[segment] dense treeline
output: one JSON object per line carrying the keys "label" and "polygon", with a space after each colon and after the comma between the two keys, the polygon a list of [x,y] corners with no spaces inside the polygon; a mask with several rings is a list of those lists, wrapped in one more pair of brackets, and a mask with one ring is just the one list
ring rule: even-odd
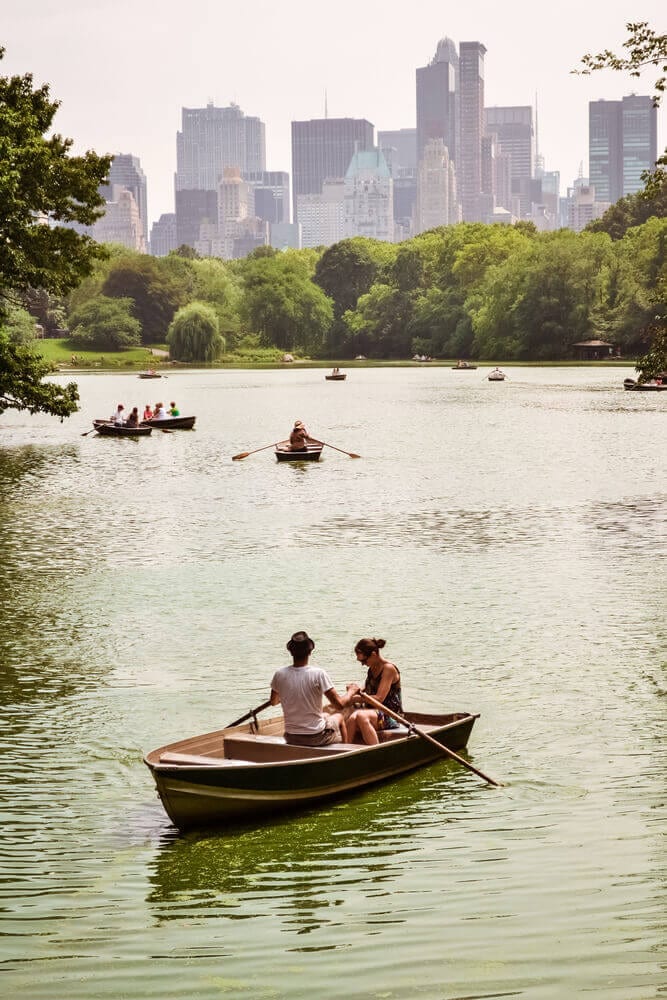
{"label": "dense treeline", "polygon": [[[654,217],[618,232],[618,214],[610,218],[611,233],[598,221],[582,234],[566,230],[540,234],[528,223],[513,226],[466,224],[435,229],[398,245],[362,238],[347,239],[327,249],[277,252],[265,247],[241,261],[201,259],[176,252],[161,260],[116,247],[64,302],[66,322],[75,345],[103,350],[168,341],[173,355],[181,360],[208,360],[249,345],[319,358],[407,358],[416,353],[445,358],[463,357],[505,360],[559,360],[572,356],[572,343],[597,337],[616,345],[626,357],[646,352],[656,319],[665,315],[667,288],[667,219]],[[25,304],[48,324],[48,303],[34,297]],[[61,323],[64,312],[51,302],[51,314]]]}

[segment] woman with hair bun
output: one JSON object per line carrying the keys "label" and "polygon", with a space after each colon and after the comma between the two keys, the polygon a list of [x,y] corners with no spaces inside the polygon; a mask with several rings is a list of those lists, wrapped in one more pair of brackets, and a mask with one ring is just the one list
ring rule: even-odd
{"label": "woman with hair bun", "polygon": [[[363,690],[377,699],[393,711],[402,714],[401,684],[400,673],[397,667],[381,655],[380,650],[386,646],[385,639],[363,638],[356,643],[355,652],[358,661],[367,667],[367,674]],[[358,731],[366,745],[374,745],[379,743],[378,732],[399,727],[398,723],[390,716],[380,710],[359,708],[350,715],[347,721],[347,741],[353,742]]]}

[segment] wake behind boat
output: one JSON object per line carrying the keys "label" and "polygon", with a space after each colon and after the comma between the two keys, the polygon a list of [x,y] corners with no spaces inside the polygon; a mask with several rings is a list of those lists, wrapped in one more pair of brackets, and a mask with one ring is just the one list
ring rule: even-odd
{"label": "wake behind boat", "polygon": [[[168,744],[150,752],[143,758],[154,779],[159,796],[170,819],[181,830],[199,827],[228,825],[263,816],[277,818],[287,812],[356,791],[442,759],[443,755],[431,742],[404,726],[379,733],[381,741],[376,747],[358,743],[336,743],[321,747],[292,746],[284,742],[282,714],[267,719],[257,720]],[[470,713],[428,714],[407,712],[404,718],[442,746],[457,752],[465,747],[477,716]]]}

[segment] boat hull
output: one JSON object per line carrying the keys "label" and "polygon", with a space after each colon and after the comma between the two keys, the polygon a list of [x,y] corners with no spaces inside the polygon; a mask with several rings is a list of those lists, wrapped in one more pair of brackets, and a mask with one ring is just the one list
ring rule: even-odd
{"label": "boat hull", "polygon": [[452,366],[452,370],[461,371],[476,370],[478,366],[470,364],[460,365]]}
{"label": "boat hull", "polygon": [[[170,819],[181,830],[210,826],[230,826],[265,816],[273,817],[329,799],[346,795],[440,760],[444,756],[429,742],[405,730],[374,747],[354,744],[336,744],[323,748],[290,747],[278,736],[262,737],[262,727],[258,737],[246,734],[247,726],[236,730],[224,730],[202,737],[219,757],[194,758],[204,762],[189,764],[186,750],[194,741],[188,740],[152,751],[144,759],[153,776],[159,796]],[[422,720],[430,720],[429,735],[450,749],[458,751],[464,748],[477,717],[467,712],[438,717],[409,714],[408,718],[417,724]],[[234,753],[258,756],[257,761],[231,757]],[[222,752],[230,754],[230,759],[221,758]],[[185,762],[172,762],[181,755]],[[285,758],[263,760],[264,756]],[[241,743],[241,752],[232,748]]]}
{"label": "boat hull", "polygon": [[154,419],[141,422],[141,426],[148,426],[163,429],[193,429],[196,420],[196,416],[175,416],[161,419]]}
{"label": "boat hull", "polygon": [[139,437],[151,435],[152,427],[137,426],[116,425],[109,421],[95,420],[94,425],[96,432],[103,436],[130,437]]}
{"label": "boat hull", "polygon": [[332,381],[341,381],[345,380],[347,376],[345,372],[344,374],[330,375],[325,375],[325,380]]}
{"label": "boat hull", "polygon": [[307,448],[299,451],[290,450],[288,441],[276,447],[275,454],[278,462],[286,462],[319,461],[323,445],[308,445]]}
{"label": "boat hull", "polygon": [[624,389],[631,391],[641,391],[645,392],[652,391],[654,392],[667,391],[667,383],[663,384],[649,383],[640,383],[630,379],[624,379]]}
{"label": "boat hull", "polygon": [[164,377],[159,373],[139,373],[138,377],[141,379],[158,379]]}

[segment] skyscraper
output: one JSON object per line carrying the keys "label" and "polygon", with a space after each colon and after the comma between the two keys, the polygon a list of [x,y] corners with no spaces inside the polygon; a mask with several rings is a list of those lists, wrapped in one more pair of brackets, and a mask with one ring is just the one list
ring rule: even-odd
{"label": "skyscraper", "polygon": [[148,240],[147,185],[145,175],[141,167],[139,158],[130,154],[115,154],[108,175],[109,183],[100,187],[100,192],[107,202],[116,201],[112,196],[113,187],[121,187],[129,191],[132,195],[136,204],[142,224],[144,242]]}
{"label": "skyscraper", "polygon": [[[487,133],[496,135],[502,152],[511,155],[511,179],[512,191],[519,203],[519,214],[523,217],[530,212],[530,181],[533,177],[534,161],[534,144],[533,111],[532,106],[508,106],[504,107],[487,107],[485,111]],[[512,209],[511,205],[503,205],[508,209]]]}
{"label": "skyscraper", "polygon": [[355,150],[371,150],[374,146],[374,126],[365,119],[342,118],[338,119],[325,118],[306,121],[293,121],[291,126],[292,140],[293,219],[298,222],[298,197],[305,194],[321,194],[323,183],[328,180],[344,178]]}
{"label": "skyscraper", "polygon": [[459,121],[458,117],[459,73],[459,59],[455,44],[450,38],[443,38],[438,43],[435,56],[427,66],[416,69],[417,160],[421,162],[426,144],[432,139],[441,139],[447,148],[450,160],[456,161],[459,149]]}
{"label": "skyscraper", "polygon": [[589,103],[589,178],[591,186],[595,188],[595,201],[605,203],[614,203],[625,195],[635,193],[643,187],[641,172],[653,168],[657,157],[657,112],[650,97],[631,95],[619,101],[598,100]]}
{"label": "skyscraper", "polygon": [[178,245],[185,243],[192,246],[198,237],[198,228],[201,223],[211,223],[216,220],[217,208],[212,210],[211,198],[217,199],[218,185],[226,167],[237,168],[242,175],[265,170],[265,127],[259,118],[246,116],[236,104],[223,108],[214,107],[211,102],[204,108],[182,108],[182,130],[177,133],[177,167],[175,181]]}
{"label": "skyscraper", "polygon": [[362,151],[355,151],[346,172],[344,185],[345,231],[346,237],[362,236],[392,242],[394,237],[393,204],[393,181],[385,159],[381,151],[377,149]]}
{"label": "skyscraper", "polygon": [[482,166],[481,147],[484,130],[484,55],[487,50],[481,42],[461,42],[459,47],[460,99],[460,149],[455,159],[457,171],[459,195],[462,207],[463,221],[479,221],[482,217],[480,198],[482,187]]}

